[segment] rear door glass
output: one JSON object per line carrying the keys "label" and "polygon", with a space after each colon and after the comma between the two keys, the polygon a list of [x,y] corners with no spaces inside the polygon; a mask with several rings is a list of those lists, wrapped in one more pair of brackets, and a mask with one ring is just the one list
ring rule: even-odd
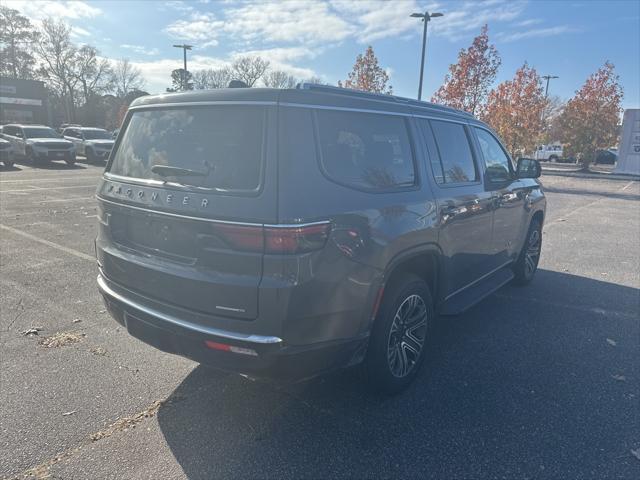
{"label": "rear door glass", "polygon": [[435,172],[436,179],[443,179],[444,183],[457,183],[474,182],[478,180],[478,176],[468,137],[464,125],[452,122],[431,120],[430,123],[432,128],[441,162],[441,172]]}
{"label": "rear door glass", "polygon": [[[110,173],[127,177],[165,181],[196,187],[227,191],[250,191],[259,189],[264,155],[266,109],[262,107],[237,105],[230,106],[195,106],[180,108],[154,108],[146,110],[134,111],[125,129],[120,136],[120,142],[109,169]],[[176,167],[175,174],[171,174],[171,169],[164,169],[162,174],[151,170],[155,166]]]}
{"label": "rear door glass", "polygon": [[338,183],[351,187],[368,190],[387,190],[413,186],[417,182],[411,146],[405,121],[402,117],[386,115],[340,111],[320,110],[316,112],[323,170],[328,177]]}

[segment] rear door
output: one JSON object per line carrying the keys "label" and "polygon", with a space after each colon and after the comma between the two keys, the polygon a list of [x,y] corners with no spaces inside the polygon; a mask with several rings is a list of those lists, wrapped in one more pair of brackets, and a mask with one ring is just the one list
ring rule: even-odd
{"label": "rear door", "polygon": [[491,269],[492,207],[491,192],[486,192],[481,179],[481,171],[474,156],[468,127],[462,123],[450,121],[417,119],[427,143],[437,205],[439,220],[439,245],[443,251],[446,265],[446,295],[451,296],[480,278]]}
{"label": "rear door", "polygon": [[99,260],[105,276],[118,284],[149,297],[198,312],[252,320],[258,315],[258,287],[261,280],[264,243],[263,224],[276,222],[276,200],[273,162],[275,149],[274,132],[275,106],[247,105],[190,105],[172,107],[157,106],[132,111],[119,137],[99,191],[101,228],[98,243]]}

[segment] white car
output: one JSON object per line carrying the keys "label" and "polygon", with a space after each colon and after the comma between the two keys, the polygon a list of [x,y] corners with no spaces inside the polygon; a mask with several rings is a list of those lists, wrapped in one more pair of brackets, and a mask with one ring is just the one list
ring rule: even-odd
{"label": "white car", "polygon": [[80,127],[68,127],[62,133],[63,137],[73,143],[76,150],[76,154],[80,155],[84,155],[89,163],[93,163],[106,160],[108,157],[114,144],[111,134],[106,130],[98,128]]}
{"label": "white car", "polygon": [[14,155],[22,157],[30,163],[34,165],[42,161],[59,160],[63,160],[70,166],[75,164],[76,158],[74,147],[72,143],[60,137],[58,133],[50,127],[42,125],[30,125],[13,124],[9,125],[4,125],[2,129],[2,137],[11,143]]}

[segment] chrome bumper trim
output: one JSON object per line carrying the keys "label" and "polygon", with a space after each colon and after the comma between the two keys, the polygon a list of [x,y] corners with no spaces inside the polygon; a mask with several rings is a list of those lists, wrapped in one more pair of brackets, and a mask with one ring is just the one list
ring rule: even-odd
{"label": "chrome bumper trim", "polygon": [[266,336],[234,332],[198,325],[152,309],[126,298],[109,287],[102,275],[98,275],[97,280],[99,290],[104,294],[132,308],[177,326],[196,332],[237,341],[248,342],[258,344],[275,344],[283,342],[281,338],[273,336]]}

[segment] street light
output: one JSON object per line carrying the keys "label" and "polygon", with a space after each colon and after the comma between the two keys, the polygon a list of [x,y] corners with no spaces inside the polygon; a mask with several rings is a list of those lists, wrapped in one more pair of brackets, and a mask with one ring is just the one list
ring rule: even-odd
{"label": "street light", "polygon": [[413,13],[409,16],[416,18],[421,18],[424,23],[421,61],[420,74],[419,88],[418,93],[418,100],[421,100],[423,80],[423,75],[425,58],[425,54],[427,31],[427,27],[428,23],[432,18],[441,17],[444,15],[438,12],[430,14],[426,11],[423,13]]}
{"label": "street light", "polygon": [[[548,96],[549,83],[551,79],[555,79],[559,78],[559,76],[549,75],[544,75],[540,78],[542,78],[546,80],[545,94],[545,100],[547,100]],[[544,123],[546,115],[546,110],[548,106],[545,102],[545,106],[542,111],[542,116],[541,120],[544,125]]]}
{"label": "street light", "polygon": [[191,45],[183,44],[181,45],[173,45],[173,47],[183,49],[184,68],[183,72],[181,76],[181,88],[183,91],[186,90],[187,76],[187,50],[191,50],[193,46]]}
{"label": "street light", "polygon": [[545,97],[546,99],[548,95],[549,84],[549,82],[551,79],[555,79],[559,78],[559,76],[545,75],[540,78],[542,78],[546,80]]}

